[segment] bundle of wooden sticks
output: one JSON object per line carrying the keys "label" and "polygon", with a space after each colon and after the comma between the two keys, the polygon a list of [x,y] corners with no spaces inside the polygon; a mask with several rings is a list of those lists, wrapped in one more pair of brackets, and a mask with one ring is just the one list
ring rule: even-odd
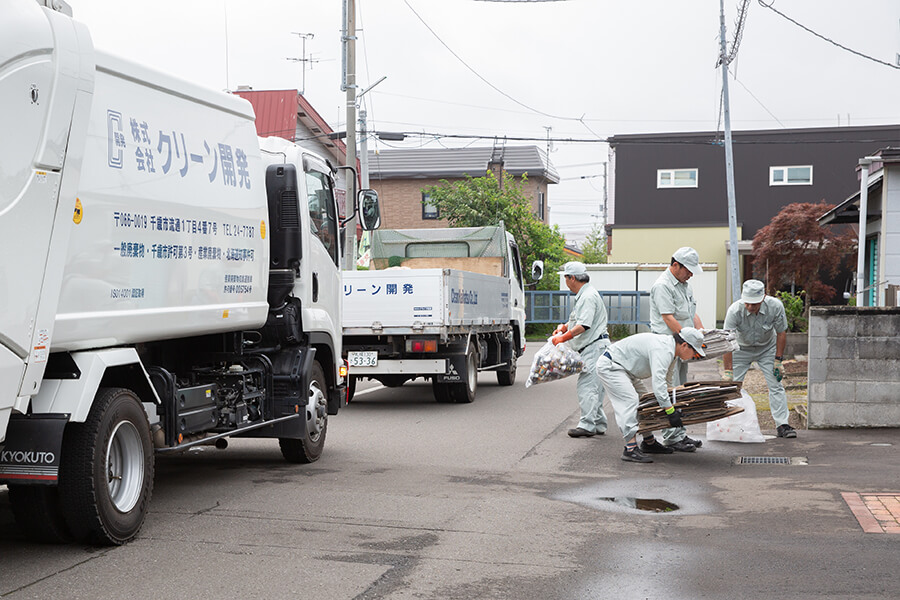
{"label": "bundle of wooden sticks", "polygon": [[[682,411],[682,421],[686,425],[709,422],[743,412],[743,408],[728,406],[725,401],[741,398],[741,382],[721,381],[703,381],[689,383],[669,390],[670,398],[675,395],[674,407]],[[638,411],[639,433],[643,433],[668,428],[669,422],[664,410],[659,405],[653,392],[640,396]]]}

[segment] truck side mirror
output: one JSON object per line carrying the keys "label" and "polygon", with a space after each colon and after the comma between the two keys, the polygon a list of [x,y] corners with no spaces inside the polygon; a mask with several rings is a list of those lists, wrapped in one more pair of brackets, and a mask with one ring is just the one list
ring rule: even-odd
{"label": "truck side mirror", "polygon": [[537,281],[542,279],[544,272],[544,265],[542,260],[535,260],[532,265],[531,276],[532,280]]}
{"label": "truck side mirror", "polygon": [[368,231],[377,229],[380,225],[380,210],[377,192],[371,189],[364,189],[359,192],[358,201],[360,219],[360,223],[363,230]]}

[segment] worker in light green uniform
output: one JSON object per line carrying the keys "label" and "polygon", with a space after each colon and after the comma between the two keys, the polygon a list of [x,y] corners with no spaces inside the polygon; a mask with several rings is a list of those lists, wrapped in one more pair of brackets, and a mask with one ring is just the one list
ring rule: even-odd
{"label": "worker in light green uniform", "polygon": [[740,350],[722,356],[726,380],[742,381],[753,361],[757,363],[766,380],[771,414],[777,426],[777,437],[796,438],[796,430],[788,424],[788,410],[786,394],[782,381],[783,375],[783,355],[786,345],[788,323],[783,305],[779,299],[765,295],[765,286],[762,281],[751,279],[743,283],[741,299],[730,306],[726,314],[724,328],[735,331]]}
{"label": "worker in light green uniform", "polygon": [[571,340],[570,346],[581,354],[585,366],[578,377],[576,387],[581,416],[577,426],[567,431],[570,437],[590,437],[604,434],[607,428],[607,418],[602,407],[604,395],[604,389],[597,376],[595,366],[600,355],[610,343],[607,329],[608,317],[606,308],[601,296],[589,282],[590,278],[583,263],[572,261],[564,265],[564,280],[570,291],[576,294],[574,306],[567,323],[557,326],[551,341],[554,345]]}
{"label": "worker in light green uniform", "polygon": [[[652,333],[673,335],[680,332],[683,327],[692,327],[699,330],[703,327],[700,319],[696,312],[696,302],[688,280],[694,275],[702,272],[698,254],[692,247],[681,247],[673,253],[669,266],[651,287],[650,294],[650,328]],[[662,430],[662,444],[671,449],[684,452],[692,452],[702,445],[701,441],[688,438],[684,426]],[[674,388],[687,382],[688,361],[677,359],[670,384]],[[666,453],[654,445],[653,435],[644,438],[642,449],[646,452],[652,452],[655,448],[660,453]]]}
{"label": "worker in light green uniform", "polygon": [[[600,357],[596,370],[614,409],[616,421],[625,441],[625,447],[621,460],[642,463],[654,462],[637,444],[635,437],[638,427],[639,386],[643,390],[643,379],[650,378],[654,395],[659,405],[665,412],[672,427],[682,426],[681,413],[675,409],[668,392],[668,380],[679,358],[689,360],[696,355],[704,356],[702,332],[686,326],[679,334],[665,335],[643,333],[630,336],[611,345]],[[649,452],[660,454],[673,453],[671,449],[666,452]],[[657,443],[653,443],[653,447],[662,447]]]}

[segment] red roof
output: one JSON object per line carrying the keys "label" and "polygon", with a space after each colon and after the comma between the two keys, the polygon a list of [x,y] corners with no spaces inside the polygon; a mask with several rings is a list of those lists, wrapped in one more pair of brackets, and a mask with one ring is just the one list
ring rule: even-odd
{"label": "red roof", "polygon": [[233,93],[247,100],[251,103],[256,115],[256,124],[257,134],[261,137],[279,137],[294,142],[296,131],[298,99],[297,90],[274,90],[272,91],[237,91]]}
{"label": "red roof", "polygon": [[261,137],[273,136],[295,141],[298,119],[314,135],[319,137],[321,144],[330,150],[335,160],[342,165],[346,158],[346,144],[339,139],[333,140],[326,136],[334,131],[307,100],[295,90],[251,90],[247,91],[236,91],[232,93],[249,101],[255,111],[257,134]]}

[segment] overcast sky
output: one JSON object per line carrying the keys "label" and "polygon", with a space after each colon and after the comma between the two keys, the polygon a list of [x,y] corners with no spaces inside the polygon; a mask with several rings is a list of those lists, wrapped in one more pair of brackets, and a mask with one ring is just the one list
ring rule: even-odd
{"label": "overcast sky", "polygon": [[[358,83],[363,89],[384,76],[388,77],[364,97],[371,130],[483,136],[539,138],[543,141],[506,143],[547,146],[547,126],[551,137],[599,140],[617,134],[718,129],[721,85],[718,69],[719,0],[574,0],[550,2],[493,2],[474,0],[358,0]],[[341,0],[68,0],[76,18],[89,26],[96,47],[214,88],[299,89],[302,84],[302,65],[287,58],[303,58],[299,33],[314,34],[306,43],[306,57],[319,62],[307,63],[304,94],[336,131],[345,129],[345,95],[341,90]],[[900,123],[900,71],[840,50],[752,0],[730,83],[732,122],[734,130]],[[900,51],[900,0],[773,0],[775,8],[822,35],[865,54],[896,65]],[[600,143],[553,143],[551,158],[563,181],[549,189],[551,223],[559,224],[569,240],[579,242],[600,217],[603,192],[602,165],[608,158],[608,145]],[[493,141],[419,136],[402,145],[447,146],[492,145]],[[738,0],[726,0],[726,23],[731,40]],[[384,142],[370,142],[370,147],[388,148]]]}

